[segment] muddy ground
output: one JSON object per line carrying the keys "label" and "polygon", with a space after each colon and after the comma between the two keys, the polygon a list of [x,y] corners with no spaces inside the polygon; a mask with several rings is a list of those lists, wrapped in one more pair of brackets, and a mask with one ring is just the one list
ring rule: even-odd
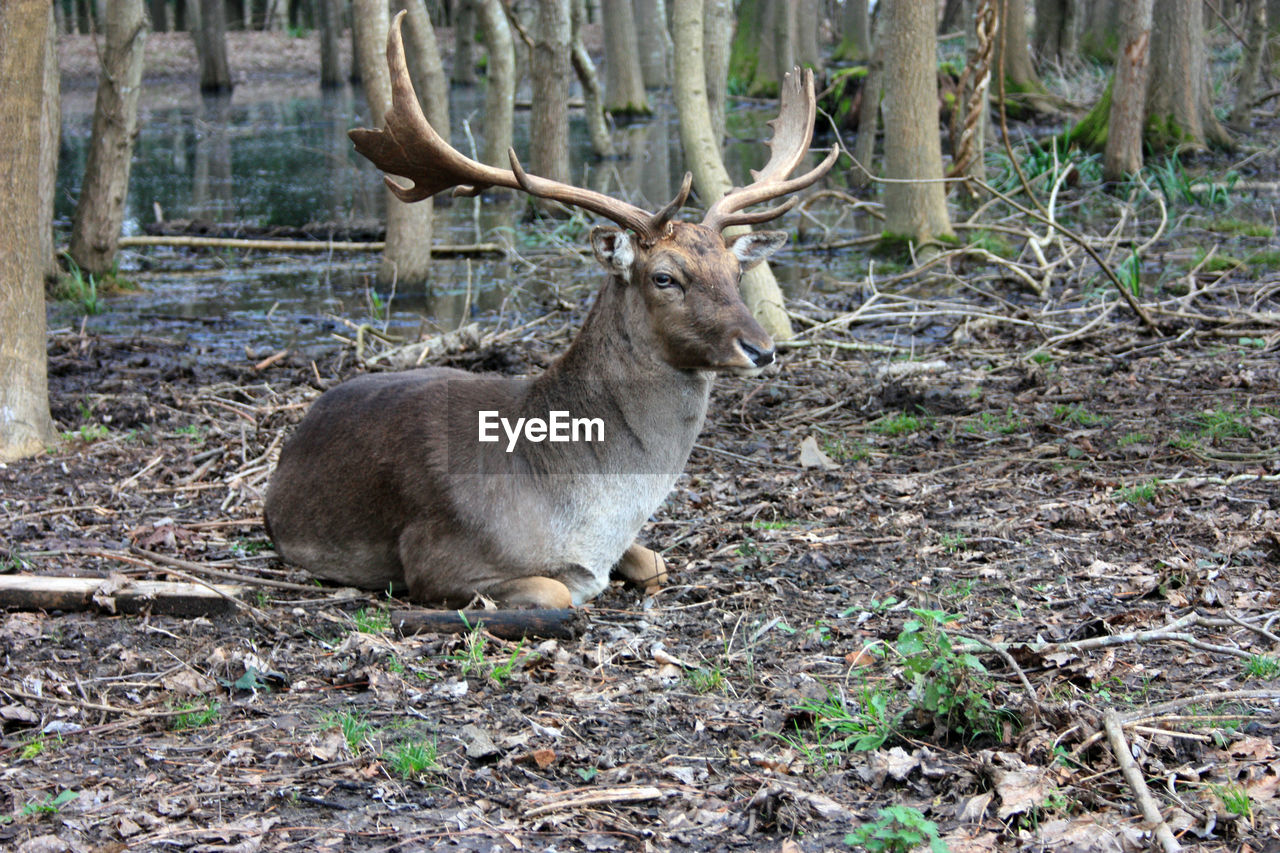
{"label": "muddy ground", "polygon": [[[1101,726],[1113,709],[1172,831],[1196,850],[1268,850],[1280,843],[1277,658],[1280,377],[1275,328],[1208,323],[1215,309],[1201,305],[1202,322],[1167,317],[1159,335],[1122,316],[1029,359],[1043,339],[1035,324],[967,319],[915,357],[862,350],[857,335],[826,329],[822,345],[792,348],[773,377],[719,380],[708,427],[673,495],[642,535],[675,569],[669,586],[651,596],[617,584],[584,610],[580,637],[509,642],[478,634],[400,637],[386,623],[387,596],[322,587],[272,556],[260,519],[261,497],[277,447],[320,389],[358,369],[348,348],[317,359],[249,352],[242,363],[214,362],[175,341],[61,335],[49,343],[53,408],[66,439],[44,456],[0,469],[5,569],[49,575],[240,582],[247,590],[232,613],[195,617],[11,611],[0,617],[4,654],[0,675],[0,848],[37,850],[674,849],[843,849],[846,834],[892,804],[913,806],[935,823],[950,849],[1139,849],[1151,842]],[[431,361],[516,373],[538,369],[564,345],[589,296],[585,291],[532,331],[490,332],[479,345]],[[870,301],[865,289],[808,303],[809,323],[836,320]],[[1276,278],[1249,283],[1256,310],[1275,310]],[[895,323],[940,325],[905,313]]]}

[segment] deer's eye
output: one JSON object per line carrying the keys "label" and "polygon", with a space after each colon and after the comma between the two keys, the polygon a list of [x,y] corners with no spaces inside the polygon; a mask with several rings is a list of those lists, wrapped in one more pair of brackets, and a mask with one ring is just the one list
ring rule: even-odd
{"label": "deer's eye", "polygon": [[659,288],[669,288],[677,286],[675,279],[671,275],[664,273],[657,273],[652,276],[652,281],[655,286]]}

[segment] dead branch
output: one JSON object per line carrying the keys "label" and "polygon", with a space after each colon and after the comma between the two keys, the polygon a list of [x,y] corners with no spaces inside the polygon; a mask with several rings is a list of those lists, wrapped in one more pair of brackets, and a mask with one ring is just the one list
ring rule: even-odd
{"label": "dead branch", "polygon": [[20,574],[0,576],[0,608],[43,611],[104,610],[111,613],[135,614],[148,612],[187,617],[210,615],[230,611],[235,607],[244,588],[225,585],[216,587],[198,583],[132,580],[119,575],[107,578],[81,578]]}
{"label": "dead branch", "polygon": [[[312,240],[278,240],[235,238],[222,238],[176,235],[172,236],[122,236],[119,242],[120,248],[139,247],[159,247],[256,250],[270,252],[382,252],[385,246],[383,241],[360,242]],[[431,250],[433,255],[444,257],[463,257],[506,254],[503,245],[496,243],[478,243],[474,244],[445,244],[433,245]]]}
{"label": "dead branch", "polygon": [[1152,828],[1165,853],[1176,853],[1182,849],[1154,801],[1139,769],[1134,761],[1124,736],[1118,714],[1115,710],[1109,708],[1104,715],[1104,724],[1113,753],[1126,780],[1138,801],[1145,820]]}
{"label": "dead branch", "polygon": [[619,786],[619,787],[599,789],[577,789],[545,795],[533,794],[529,798],[531,804],[524,812],[525,817],[530,818],[560,810],[584,808],[615,803],[641,802],[661,798],[665,795],[663,789],[653,786]]}

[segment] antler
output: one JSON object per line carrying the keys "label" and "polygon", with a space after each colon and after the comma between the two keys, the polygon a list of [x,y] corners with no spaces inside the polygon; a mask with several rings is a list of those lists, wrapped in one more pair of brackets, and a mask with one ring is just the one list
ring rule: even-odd
{"label": "antler", "polygon": [[772,151],[770,158],[763,170],[750,172],[754,181],[751,185],[730,190],[707,211],[702,223],[706,227],[720,231],[732,225],[755,224],[771,220],[791,209],[800,199],[793,197],[782,204],[752,213],[741,213],[745,208],[781,197],[812,185],[831,168],[839,154],[838,146],[834,146],[822,163],[812,170],[796,178],[788,179],[807,153],[812,139],[816,109],[813,70],[797,68],[785,75],[781,88],[781,104],[778,117],[768,123],[774,130],[773,138],[765,143]]}
{"label": "antler", "polygon": [[414,185],[405,187],[384,176],[387,185],[404,202],[416,202],[452,187],[455,195],[473,195],[493,185],[523,191],[535,197],[557,201],[598,214],[636,233],[645,245],[661,237],[666,224],[684,203],[691,188],[692,176],[686,173],[680,193],[656,214],[603,194],[525,173],[513,149],[508,150],[512,170],[506,170],[479,163],[458,152],[432,128],[422,111],[407,70],[400,25],[405,13],[401,10],[392,22],[387,39],[387,58],[392,84],[392,104],[386,114],[384,130],[359,128],[348,131],[357,151],[385,172],[410,179]]}

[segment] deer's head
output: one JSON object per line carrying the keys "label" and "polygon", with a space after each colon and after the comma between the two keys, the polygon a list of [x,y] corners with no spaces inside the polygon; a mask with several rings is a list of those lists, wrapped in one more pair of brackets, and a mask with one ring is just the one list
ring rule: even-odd
{"label": "deer's head", "polygon": [[799,200],[793,197],[776,206],[749,213],[744,209],[786,196],[814,183],[832,167],[839,151],[835,147],[818,167],[793,179],[789,177],[808,152],[816,109],[812,71],[796,69],[783,79],[780,115],[770,123],[774,130],[769,161],[748,186],[731,189],[709,209],[700,225],[672,220],[686,200],[693,180],[686,174],[679,194],[655,214],[600,193],[525,173],[513,149],[509,151],[511,170],[485,165],[463,156],[432,128],[422,112],[407,70],[400,31],[402,11],[389,29],[387,53],[392,82],[392,104],[383,130],[356,129],[349,132],[358,151],[384,171],[413,180],[408,188],[386,178],[387,184],[401,200],[413,203],[452,187],[455,195],[473,195],[491,186],[505,187],[593,212],[612,220],[619,227],[598,227],[590,234],[594,254],[623,292],[623,303],[633,324],[642,319],[657,352],[669,364],[680,369],[755,372],[774,361],[774,343],[743,303],[739,289],[741,274],[770,256],[786,242],[786,232],[764,231],[727,235],[726,228],[767,222],[783,214]]}

